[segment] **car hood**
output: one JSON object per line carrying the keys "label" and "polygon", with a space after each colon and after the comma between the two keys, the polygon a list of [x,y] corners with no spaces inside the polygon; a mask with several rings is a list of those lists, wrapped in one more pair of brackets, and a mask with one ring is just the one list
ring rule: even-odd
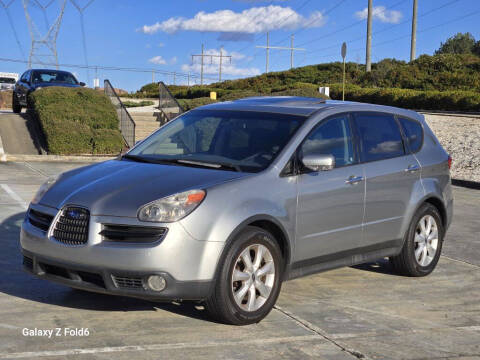
{"label": "car hood", "polygon": [[172,165],[150,164],[121,160],[113,160],[64,173],[40,200],[40,204],[60,209],[66,205],[76,205],[88,208],[92,215],[107,215],[131,217],[136,217],[138,208],[152,201],[177,193],[192,189],[206,189],[214,185],[249,175],[246,173]]}
{"label": "car hood", "polygon": [[80,87],[80,85],[78,84],[57,83],[55,83],[57,82],[44,82],[40,83],[35,83],[33,86],[34,89],[41,87],[41,88],[48,87],[56,86],[59,87],[74,87],[72,88]]}

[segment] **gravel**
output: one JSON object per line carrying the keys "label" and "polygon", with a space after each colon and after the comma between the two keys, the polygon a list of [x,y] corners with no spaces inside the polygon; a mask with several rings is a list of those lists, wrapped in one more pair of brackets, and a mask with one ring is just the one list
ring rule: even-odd
{"label": "gravel", "polygon": [[480,116],[473,115],[469,116],[438,114],[424,114],[428,124],[435,134],[442,145],[451,156],[453,160],[451,172],[452,178],[480,182]]}

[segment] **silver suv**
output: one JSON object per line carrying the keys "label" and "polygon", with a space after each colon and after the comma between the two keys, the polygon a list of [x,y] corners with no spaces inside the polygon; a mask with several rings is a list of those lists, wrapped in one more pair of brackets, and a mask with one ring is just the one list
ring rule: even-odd
{"label": "silver suv", "polygon": [[47,181],[33,199],[22,226],[21,244],[25,269],[39,277],[84,290],[158,300],[200,300],[220,321],[233,324],[247,324],[257,322],[267,315],[277,300],[282,281],[343,266],[349,266],[388,257],[396,270],[408,276],[424,276],[432,272],[438,262],[445,233],[452,218],[452,195],[449,168],[451,160],[421,116],[414,112],[385,106],[292,97],[246,99],[205,106],[189,112],[168,123],[118,159],[70,171]]}

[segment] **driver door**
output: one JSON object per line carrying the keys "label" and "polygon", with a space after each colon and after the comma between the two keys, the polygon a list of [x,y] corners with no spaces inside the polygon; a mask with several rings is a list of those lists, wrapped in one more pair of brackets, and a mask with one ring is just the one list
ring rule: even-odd
{"label": "driver door", "polygon": [[359,164],[356,148],[354,143],[350,115],[342,114],[322,121],[306,138],[299,149],[299,159],[308,154],[317,154],[334,155],[336,166],[330,170],[314,172],[303,169],[298,178],[298,194],[295,261],[301,266],[309,266],[320,262],[333,261],[348,256],[350,252],[361,245],[362,237],[362,226],[364,211],[365,186],[363,165]]}

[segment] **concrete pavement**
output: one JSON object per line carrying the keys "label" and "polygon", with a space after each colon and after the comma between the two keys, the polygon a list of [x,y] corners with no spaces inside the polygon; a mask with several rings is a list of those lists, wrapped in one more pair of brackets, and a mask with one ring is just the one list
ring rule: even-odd
{"label": "concrete pavement", "polygon": [[[0,359],[164,359],[208,359],[217,358],[240,359],[354,359],[361,358],[384,359],[467,359],[480,358],[480,224],[480,191],[455,187],[455,217],[444,246],[444,253],[435,272],[428,277],[416,279],[394,275],[386,261],[327,272],[284,283],[277,306],[265,320],[258,324],[244,327],[236,327],[213,323],[202,308],[193,304],[160,304],[134,299],[95,294],[75,290],[34,278],[21,270],[21,258],[18,248],[19,228],[23,219],[24,210],[38,187],[48,176],[79,166],[74,163],[41,163],[0,163],[0,295]],[[22,335],[23,329],[61,329],[61,336],[43,337]],[[89,329],[89,336],[64,335],[65,329]]]}

